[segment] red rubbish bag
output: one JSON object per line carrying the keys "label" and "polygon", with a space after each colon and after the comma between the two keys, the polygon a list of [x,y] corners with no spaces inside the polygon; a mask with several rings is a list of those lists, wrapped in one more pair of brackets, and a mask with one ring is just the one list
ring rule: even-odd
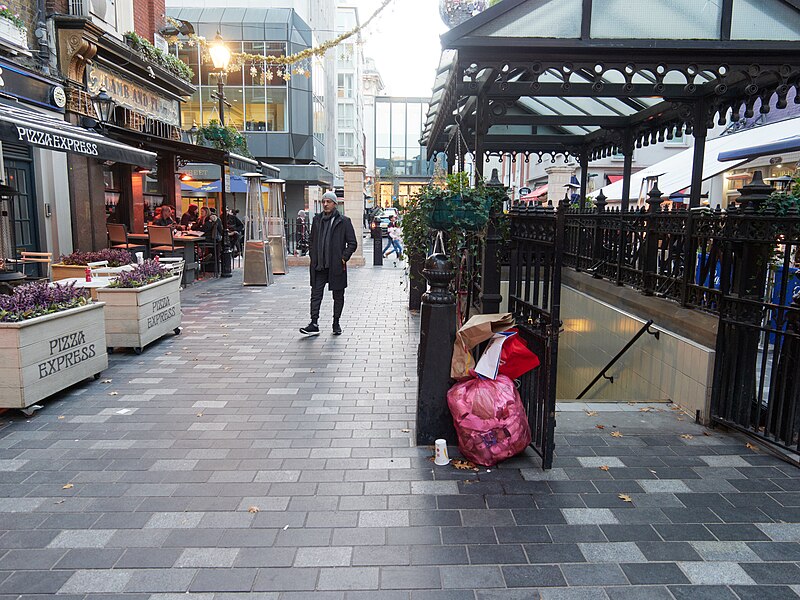
{"label": "red rubbish bag", "polygon": [[525,341],[519,334],[518,329],[510,329],[507,334],[514,333],[503,344],[502,348],[498,373],[507,376],[512,380],[517,379],[526,373],[538,367],[540,363],[539,357],[529,349]]}
{"label": "red rubbish bag", "polygon": [[504,375],[498,375],[497,379],[472,378],[455,384],[448,392],[447,399],[458,437],[459,449],[465,458],[483,466],[492,466],[522,452],[531,443],[531,431],[521,399],[513,381]]}

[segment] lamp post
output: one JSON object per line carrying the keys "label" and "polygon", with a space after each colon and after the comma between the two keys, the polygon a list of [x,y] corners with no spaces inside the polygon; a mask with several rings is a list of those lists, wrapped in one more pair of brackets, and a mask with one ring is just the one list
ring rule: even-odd
{"label": "lamp post", "polygon": [[[225,127],[224,112],[226,102],[223,88],[231,57],[231,52],[218,32],[209,49],[210,54],[214,68],[218,70],[217,77],[217,94],[220,122],[221,127]],[[222,251],[220,257],[221,261],[220,276],[225,277],[232,277],[232,255],[227,227],[227,220],[225,180],[224,168],[221,173],[220,182],[221,204],[219,218],[222,224]]]}
{"label": "lamp post", "polygon": [[224,115],[225,101],[223,88],[225,81],[231,57],[231,53],[224,41],[219,32],[218,33],[209,48],[209,53],[211,57],[214,68],[218,70],[217,77],[217,99],[219,103],[219,108],[220,126],[225,127]]}

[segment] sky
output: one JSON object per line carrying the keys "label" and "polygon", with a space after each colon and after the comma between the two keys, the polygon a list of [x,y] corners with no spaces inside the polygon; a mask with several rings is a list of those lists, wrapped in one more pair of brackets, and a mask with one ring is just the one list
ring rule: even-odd
{"label": "sky", "polygon": [[[432,87],[441,52],[439,36],[447,30],[439,15],[437,0],[394,0],[364,34],[365,40],[364,51],[366,56],[373,58],[385,84],[384,93],[388,95],[430,97]],[[358,7],[361,21],[365,21],[380,5],[380,0],[350,0],[352,4]]]}

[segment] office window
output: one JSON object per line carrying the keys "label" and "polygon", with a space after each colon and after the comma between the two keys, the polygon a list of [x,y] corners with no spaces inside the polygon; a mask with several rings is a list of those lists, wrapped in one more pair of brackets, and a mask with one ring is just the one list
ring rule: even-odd
{"label": "office window", "polygon": [[344,103],[340,103],[338,106],[338,127],[349,129],[355,128],[355,121],[356,113],[354,104]]}
{"label": "office window", "polygon": [[286,90],[277,88],[247,87],[243,90],[245,94],[245,108],[247,116],[245,124],[245,130],[251,132],[274,132],[287,130],[286,115]]}
{"label": "office window", "polygon": [[338,143],[337,145],[338,149],[337,153],[340,158],[352,158],[354,155],[355,135],[351,132],[338,132]]}
{"label": "office window", "polygon": [[353,98],[354,88],[354,78],[352,74],[339,73],[338,76],[338,98]]}

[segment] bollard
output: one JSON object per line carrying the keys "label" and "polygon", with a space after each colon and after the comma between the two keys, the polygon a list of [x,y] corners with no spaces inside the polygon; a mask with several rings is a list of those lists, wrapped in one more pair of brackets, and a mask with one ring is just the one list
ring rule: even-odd
{"label": "bollard", "polygon": [[457,438],[446,396],[450,386],[450,366],[456,331],[455,297],[449,290],[449,283],[455,276],[454,266],[446,255],[437,252],[426,259],[423,274],[431,288],[422,296],[420,341],[418,356],[418,379],[416,441],[417,445],[430,445],[440,438],[452,445],[456,444]]}
{"label": "bollard", "polygon": [[383,252],[382,245],[383,243],[380,225],[380,219],[377,218],[373,220],[371,227],[371,233],[373,240],[373,266],[383,266]]}

